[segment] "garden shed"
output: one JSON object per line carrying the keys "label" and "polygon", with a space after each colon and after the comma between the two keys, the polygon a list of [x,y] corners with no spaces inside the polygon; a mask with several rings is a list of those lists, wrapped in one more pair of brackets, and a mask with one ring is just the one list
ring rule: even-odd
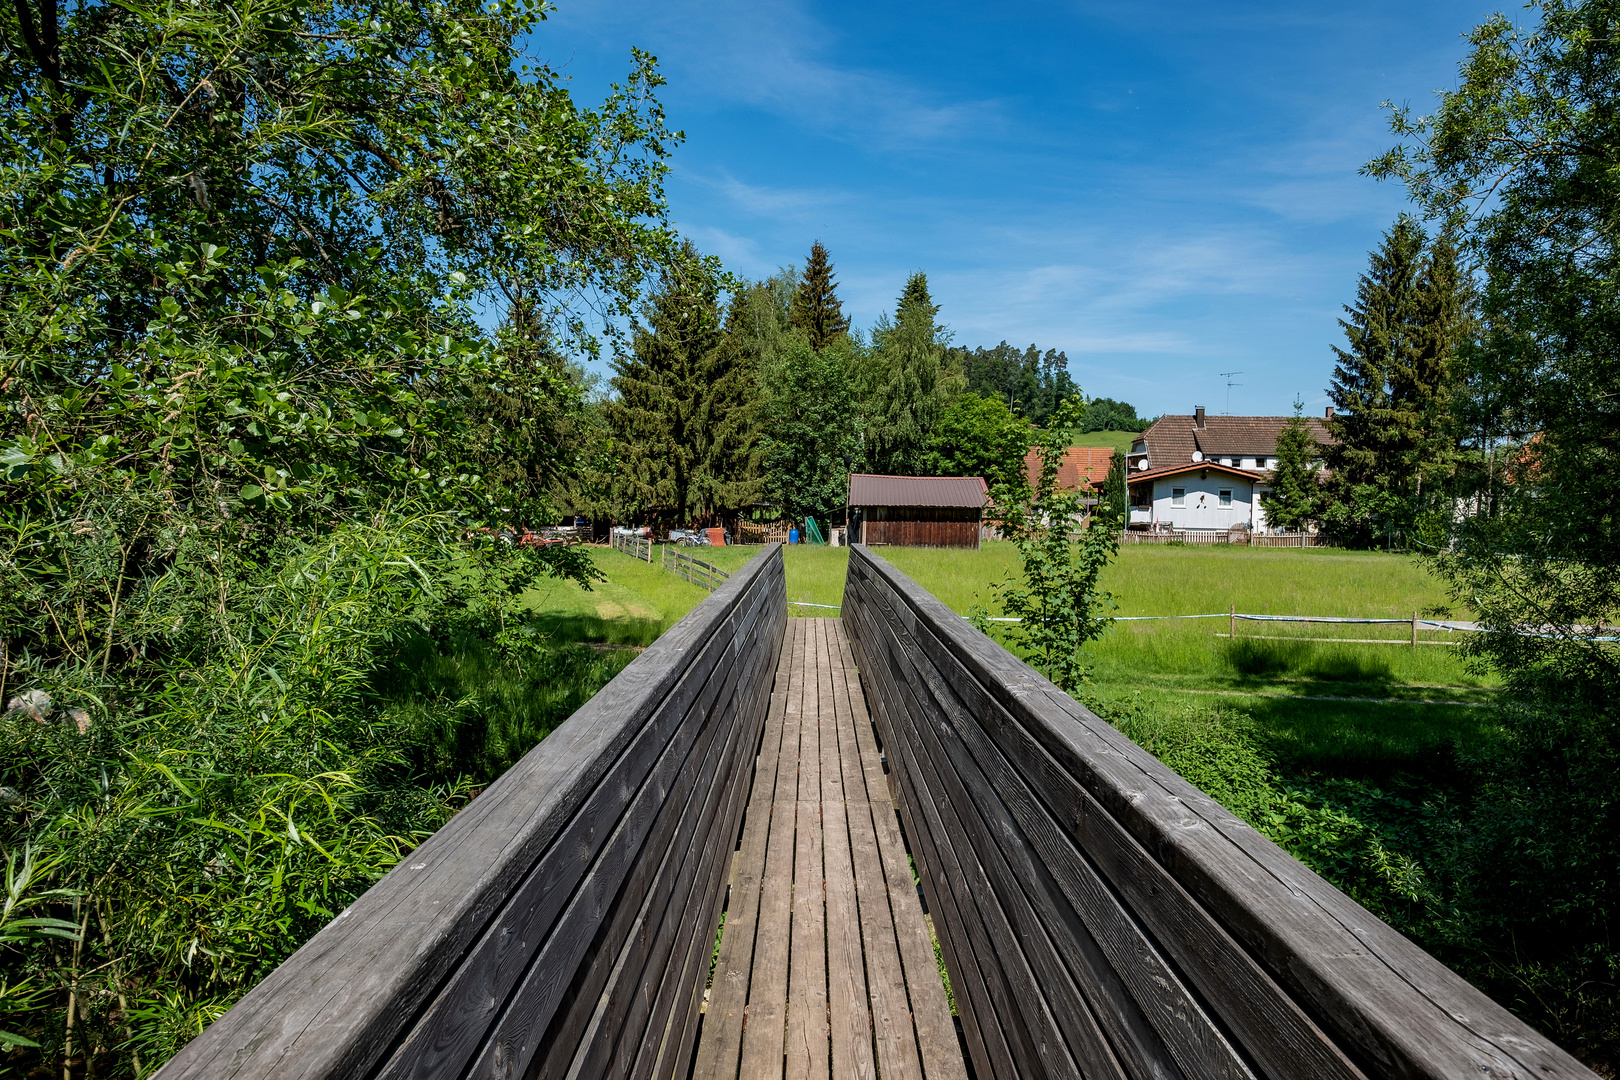
{"label": "garden shed", "polygon": [[851,533],[854,542],[876,545],[979,548],[983,508],[987,501],[987,485],[981,477],[914,477],[855,474],[850,479],[849,497]]}

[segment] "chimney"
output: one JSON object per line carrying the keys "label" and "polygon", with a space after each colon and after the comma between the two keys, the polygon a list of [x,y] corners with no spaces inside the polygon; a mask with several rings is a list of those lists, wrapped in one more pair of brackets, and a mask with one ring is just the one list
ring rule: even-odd
{"label": "chimney", "polygon": [[1206,425],[1205,422],[1205,407],[1201,405],[1195,407],[1195,427],[1198,429],[1204,429]]}
{"label": "chimney", "polygon": [[1334,418],[1335,413],[1334,406],[1328,405],[1325,410],[1325,420],[1331,422]]}

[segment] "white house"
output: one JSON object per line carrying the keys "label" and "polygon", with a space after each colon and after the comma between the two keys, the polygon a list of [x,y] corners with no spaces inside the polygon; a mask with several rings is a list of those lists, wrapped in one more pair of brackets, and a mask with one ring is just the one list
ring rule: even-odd
{"label": "white house", "polygon": [[1138,472],[1130,477],[1131,507],[1130,524],[1138,527],[1155,525],[1181,530],[1227,530],[1236,525],[1244,525],[1257,531],[1264,530],[1263,502],[1257,500],[1257,489],[1265,477],[1237,468],[1202,462]]}
{"label": "white house", "polygon": [[[1276,441],[1290,417],[1208,416],[1201,405],[1190,415],[1163,415],[1136,440],[1127,456],[1130,497],[1129,527],[1222,530],[1242,524],[1259,533],[1268,532],[1264,509],[1270,471],[1276,467]],[[1313,438],[1323,447],[1334,441],[1324,420],[1305,421]],[[1326,420],[1333,418],[1329,407]]]}

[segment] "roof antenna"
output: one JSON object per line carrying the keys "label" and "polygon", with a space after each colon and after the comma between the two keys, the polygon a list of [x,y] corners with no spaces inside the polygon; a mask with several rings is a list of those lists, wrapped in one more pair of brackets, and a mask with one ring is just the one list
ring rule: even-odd
{"label": "roof antenna", "polygon": [[1226,409],[1222,414],[1230,417],[1230,391],[1233,386],[1240,386],[1245,384],[1236,383],[1232,381],[1233,376],[1244,373],[1241,371],[1231,371],[1233,372],[1218,373],[1227,380],[1226,384],[1227,388]]}

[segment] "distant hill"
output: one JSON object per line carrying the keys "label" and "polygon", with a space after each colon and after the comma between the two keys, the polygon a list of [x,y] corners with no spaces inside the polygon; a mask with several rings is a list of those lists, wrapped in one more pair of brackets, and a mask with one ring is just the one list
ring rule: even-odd
{"label": "distant hill", "polygon": [[1132,441],[1140,437],[1140,432],[1124,431],[1096,431],[1071,435],[1070,445],[1076,447],[1104,447],[1116,449],[1123,453],[1129,453]]}

